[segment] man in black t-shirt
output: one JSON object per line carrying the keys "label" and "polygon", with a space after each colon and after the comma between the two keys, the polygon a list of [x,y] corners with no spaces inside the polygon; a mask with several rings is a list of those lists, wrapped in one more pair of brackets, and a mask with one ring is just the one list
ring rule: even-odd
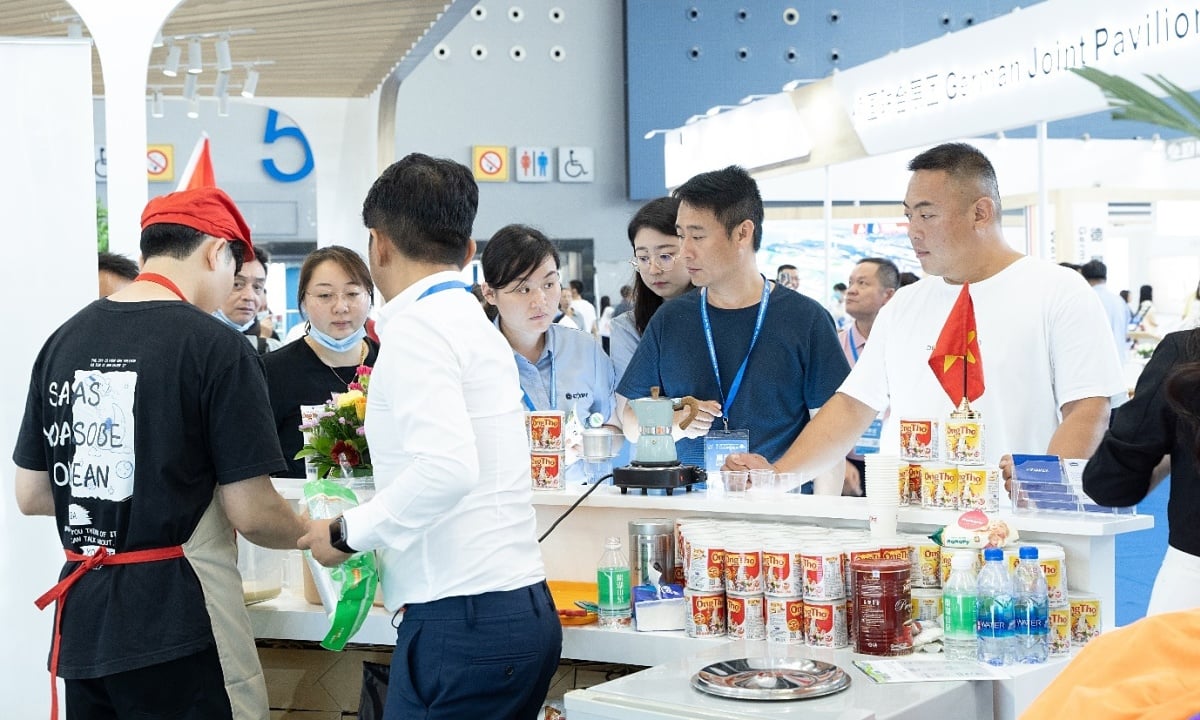
{"label": "man in black t-shirt", "polygon": [[58,600],[49,669],[64,680],[70,717],[165,717],[204,720],[267,718],[265,684],[244,605],[232,530],[260,545],[291,549],[307,527],[271,486],[269,474],[285,467],[273,426],[261,362],[249,344],[209,315],[229,293],[242,257],[253,257],[249,230],[229,196],[213,187],[170,194],[150,201],[142,217],[143,272],[129,286],[84,308],[51,335],[36,359],[14,457],[18,506],[24,514],[54,515],[67,558],[58,587],[38,601],[40,607]]}

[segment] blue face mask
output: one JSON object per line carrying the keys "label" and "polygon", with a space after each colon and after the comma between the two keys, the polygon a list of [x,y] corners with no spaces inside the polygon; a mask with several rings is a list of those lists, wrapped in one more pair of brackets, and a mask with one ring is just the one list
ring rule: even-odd
{"label": "blue face mask", "polygon": [[319,344],[329,350],[340,353],[351,349],[361,342],[366,335],[365,327],[361,327],[354,333],[341,340],[336,339],[320,331],[309,323],[308,335]]}
{"label": "blue face mask", "polygon": [[257,318],[253,318],[243,325],[237,324],[226,315],[218,308],[212,315],[232,328],[240,332],[244,332],[250,328],[254,323]]}

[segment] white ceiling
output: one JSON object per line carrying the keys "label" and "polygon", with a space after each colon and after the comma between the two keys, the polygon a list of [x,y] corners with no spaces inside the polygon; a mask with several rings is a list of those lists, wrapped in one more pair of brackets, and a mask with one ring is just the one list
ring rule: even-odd
{"label": "white ceiling", "polygon": [[[402,60],[420,60],[409,54],[429,52],[428,43],[417,46],[452,4],[474,6],[474,0],[332,0],[185,0],[164,24],[164,37],[246,30],[254,32],[230,37],[231,54],[235,68],[230,78],[230,94],[238,93],[246,71],[238,64],[271,60],[273,64],[261,66],[257,95],[277,97],[363,97],[371,94]],[[66,0],[3,0],[0,4],[0,36],[67,36],[67,24],[52,18],[76,15]],[[166,47],[152,51],[147,87],[163,87],[165,94],[178,94],[183,82],[183,72],[176,78],[168,78],[153,66],[165,63]],[[203,41],[205,68],[199,79],[201,86],[215,82],[215,38]],[[99,60],[93,49],[94,94],[104,94]],[[446,21],[452,25],[466,10],[458,7],[459,12],[447,14]],[[450,28],[439,26],[435,29],[443,35]],[[183,65],[187,63],[187,48],[183,48]]]}

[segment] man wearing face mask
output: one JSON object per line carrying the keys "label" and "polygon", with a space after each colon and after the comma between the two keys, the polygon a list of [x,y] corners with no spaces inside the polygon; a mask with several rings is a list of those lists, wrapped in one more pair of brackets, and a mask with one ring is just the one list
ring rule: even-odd
{"label": "man wearing face mask", "polygon": [[261,354],[277,349],[282,345],[277,338],[262,336],[258,316],[260,306],[266,295],[266,272],[267,256],[263,250],[255,248],[254,258],[246,261],[235,278],[233,289],[218,309],[213,314],[224,323],[246,336],[247,341]]}

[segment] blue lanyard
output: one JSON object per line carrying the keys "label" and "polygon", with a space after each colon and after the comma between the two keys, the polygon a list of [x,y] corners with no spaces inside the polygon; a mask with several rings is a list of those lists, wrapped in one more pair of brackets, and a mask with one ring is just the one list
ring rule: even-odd
{"label": "blue lanyard", "polygon": [[722,406],[723,418],[726,430],[728,430],[728,420],[731,408],[739,391],[752,352],[759,336],[763,324],[769,301],[770,289],[766,278],[762,275],[764,284],[755,326],[750,345],[746,355],[731,385],[727,400],[723,390],[716,352],[707,307],[707,287],[701,288],[701,314],[706,340],[720,398]]}
{"label": "blue lanyard", "polygon": [[[551,346],[550,359],[550,410],[557,410],[557,391],[555,354]],[[523,393],[523,402],[529,411],[533,412],[537,410],[528,393],[522,387]],[[547,343],[550,343],[550,333],[546,332]]]}
{"label": "blue lanyard", "polygon": [[426,297],[446,290],[459,289],[470,291],[470,285],[461,281],[453,280],[455,281],[446,281],[433,285],[418,296],[417,301]]}
{"label": "blue lanyard", "polygon": [[856,363],[859,356],[853,331],[853,324],[852,322],[848,329],[848,342],[852,355],[853,361]]}

